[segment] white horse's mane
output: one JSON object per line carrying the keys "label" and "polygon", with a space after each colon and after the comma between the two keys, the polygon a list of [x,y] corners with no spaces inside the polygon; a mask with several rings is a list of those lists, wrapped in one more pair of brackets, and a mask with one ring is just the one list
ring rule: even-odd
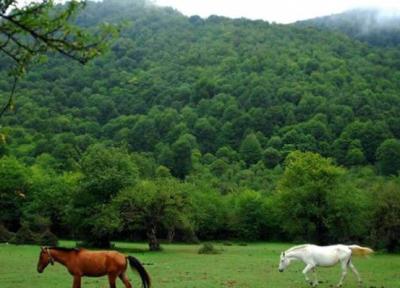
{"label": "white horse's mane", "polygon": [[302,249],[309,245],[310,244],[302,244],[304,245],[300,245],[292,247],[285,251],[285,253],[291,252],[295,250]]}

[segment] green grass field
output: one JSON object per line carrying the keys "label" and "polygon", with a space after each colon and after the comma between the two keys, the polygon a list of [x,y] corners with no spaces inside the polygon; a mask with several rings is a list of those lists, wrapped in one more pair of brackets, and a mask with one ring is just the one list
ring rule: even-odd
{"label": "green grass field", "polygon": [[[163,252],[146,252],[147,245],[143,244],[116,243],[117,249],[136,257],[143,263],[151,276],[154,288],[189,288],[238,287],[249,288],[268,287],[275,288],[308,287],[304,281],[302,273],[303,264],[294,263],[283,273],[279,273],[277,269],[279,258],[279,253],[292,245],[284,244],[250,244],[246,246],[233,245],[227,246],[216,244],[217,248],[223,249],[222,254],[212,255],[201,255],[197,254],[200,245],[163,245]],[[19,246],[0,244],[0,288],[40,287],[47,288],[72,288],[72,279],[64,267],[58,263],[53,266],[48,266],[43,274],[37,274],[36,268],[39,252],[39,246]],[[364,287],[371,288],[393,288],[400,287],[400,255],[375,254],[367,258],[355,258],[353,261],[364,280]],[[332,268],[321,268],[316,271],[321,282],[320,287],[333,287],[337,282],[340,276],[340,267],[336,266]],[[99,278],[84,278],[82,288],[94,287],[99,288],[108,287],[106,276]],[[356,279],[350,271],[345,282],[345,287],[357,287]],[[139,277],[129,270],[128,274],[135,287],[140,287]],[[60,245],[73,247],[74,243],[63,241]],[[123,287],[122,282],[117,282],[117,287]]]}

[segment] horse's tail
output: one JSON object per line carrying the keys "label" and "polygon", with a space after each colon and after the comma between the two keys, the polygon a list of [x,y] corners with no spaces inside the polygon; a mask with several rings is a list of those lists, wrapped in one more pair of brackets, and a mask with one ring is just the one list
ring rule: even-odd
{"label": "horse's tail", "polygon": [[371,248],[367,247],[363,247],[356,245],[349,245],[348,247],[351,249],[352,253],[352,255],[361,256],[365,256],[373,253],[374,252]]}
{"label": "horse's tail", "polygon": [[131,256],[127,256],[127,258],[131,267],[131,269],[135,268],[141,278],[143,288],[150,288],[151,286],[151,282],[149,274],[147,272],[139,261],[135,257]]}

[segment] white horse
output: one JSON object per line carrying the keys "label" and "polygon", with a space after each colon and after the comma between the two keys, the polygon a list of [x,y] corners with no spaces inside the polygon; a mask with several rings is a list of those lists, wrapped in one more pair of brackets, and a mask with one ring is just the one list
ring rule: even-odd
{"label": "white horse", "polygon": [[[373,250],[367,247],[361,247],[357,245],[342,245],[320,246],[309,244],[302,245],[293,247],[281,253],[279,267],[279,272],[283,272],[292,260],[299,260],[305,263],[306,266],[302,272],[305,276],[306,281],[310,283],[314,288],[319,284],[315,272],[315,268],[319,266],[324,267],[332,266],[340,262],[341,263],[342,273],[340,280],[336,287],[341,287],[349,266],[357,278],[360,286],[362,283],[361,277],[351,261],[351,255],[367,255],[373,253]],[[314,275],[314,281],[311,282],[307,274],[311,270]]]}

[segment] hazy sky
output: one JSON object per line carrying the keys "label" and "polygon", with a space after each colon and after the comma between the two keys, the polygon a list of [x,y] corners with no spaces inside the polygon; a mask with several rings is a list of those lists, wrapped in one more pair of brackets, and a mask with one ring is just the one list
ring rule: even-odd
{"label": "hazy sky", "polygon": [[253,19],[263,19],[271,22],[288,23],[298,20],[306,19],[338,13],[354,8],[367,7],[377,7],[382,8],[389,13],[393,10],[400,11],[400,0],[279,0],[275,1],[269,0],[154,0],[155,3],[161,6],[170,6],[175,8],[184,14],[189,16],[194,15],[199,15],[202,17],[206,17],[212,14],[234,18],[243,17]]}

